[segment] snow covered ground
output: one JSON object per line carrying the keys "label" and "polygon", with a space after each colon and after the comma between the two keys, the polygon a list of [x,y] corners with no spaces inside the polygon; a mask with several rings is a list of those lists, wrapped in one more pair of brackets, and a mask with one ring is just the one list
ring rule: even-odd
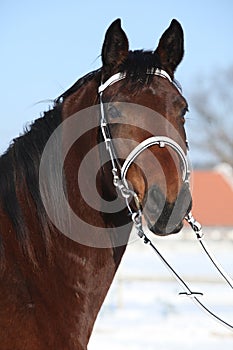
{"label": "snow covered ground", "polygon": [[[178,295],[183,290],[170,274],[150,247],[143,244],[141,240],[132,239],[133,243],[129,244],[117,274],[97,319],[89,345],[89,350],[107,349],[116,350],[189,350],[193,349],[206,350],[233,350],[233,332],[213,320],[187,297]],[[187,233],[171,237],[161,238],[150,236],[158,249],[168,261],[186,281],[193,291],[205,293],[200,300],[214,312],[228,322],[233,325],[233,290],[223,281],[202,251],[197,239],[184,239]],[[229,274],[233,277],[233,241],[228,239],[224,240],[211,240],[206,237],[205,241]],[[189,237],[193,234],[189,232]]]}

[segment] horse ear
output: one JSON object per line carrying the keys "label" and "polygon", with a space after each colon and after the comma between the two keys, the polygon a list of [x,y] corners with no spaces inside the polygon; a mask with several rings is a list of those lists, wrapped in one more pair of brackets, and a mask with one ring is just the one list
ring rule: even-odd
{"label": "horse ear", "polygon": [[120,64],[127,58],[129,46],[127,37],[125,33],[121,27],[121,20],[117,19],[111,24],[106,33],[102,49],[102,59],[103,65],[107,70],[111,70],[119,67]]}
{"label": "horse ear", "polygon": [[163,68],[173,77],[174,72],[181,61],[183,57],[184,53],[184,41],[183,32],[182,28],[180,24],[177,20],[173,19],[170,25],[166,31],[165,31],[160,39],[158,46],[155,52],[159,55],[161,63],[162,68]]}

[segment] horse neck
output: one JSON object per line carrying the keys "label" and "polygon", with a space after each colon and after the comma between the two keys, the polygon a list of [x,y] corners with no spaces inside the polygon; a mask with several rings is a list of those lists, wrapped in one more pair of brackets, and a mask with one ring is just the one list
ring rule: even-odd
{"label": "horse neck", "polygon": [[[99,136],[99,128],[90,129],[86,125],[88,132],[75,142],[67,155],[64,168],[67,196],[69,200],[69,204],[80,221],[88,223],[82,230],[82,225],[75,225],[75,236],[73,240],[62,237],[56,241],[55,258],[63,272],[66,281],[70,281],[71,287],[71,295],[66,300],[74,300],[71,309],[76,320],[77,324],[76,332],[84,344],[88,341],[94,322],[108,290],[125,250],[126,244],[114,247],[113,237],[117,237],[119,233],[115,223],[118,217],[118,222],[122,222],[122,215],[114,216],[101,214],[100,200],[98,196],[102,196],[103,179],[100,175],[95,183],[92,177],[93,169],[100,169],[100,165],[101,161],[97,144]],[[99,84],[95,81],[90,81],[65,100],[62,112],[63,122],[76,115],[78,126],[81,119],[83,124],[88,123],[88,118],[96,118],[96,113],[88,112],[87,108],[91,108],[97,102],[96,97],[96,92]],[[84,167],[83,173],[85,175],[81,181],[82,189],[80,186],[78,175],[80,170],[80,166]],[[87,205],[82,195],[89,196],[92,201],[91,205]],[[92,161],[85,161],[84,159],[88,151],[91,151],[90,156]],[[63,133],[63,141],[70,137],[69,133]],[[86,113],[84,119],[78,114],[85,109]],[[131,226],[129,226],[124,236],[129,236]],[[89,233],[90,237],[90,244],[85,240]],[[94,195],[97,186],[98,187],[97,196]],[[107,233],[111,230],[112,236]],[[102,234],[104,228],[105,234]]]}
{"label": "horse neck", "polygon": [[[38,328],[37,320],[43,320],[38,327],[45,340],[55,348],[59,350],[68,349],[86,349],[87,344],[97,315],[112,281],[126,246],[112,247],[111,240],[108,236],[108,228],[114,228],[115,224],[111,219],[107,220],[97,210],[93,211],[90,206],[85,205],[77,179],[78,170],[87,149],[96,146],[98,135],[98,130],[91,130],[88,138],[83,138],[74,145],[68,155],[64,168],[69,203],[76,215],[87,221],[91,219],[90,226],[96,227],[97,234],[99,226],[107,229],[102,244],[102,248],[92,245],[84,244],[78,240],[73,240],[60,232],[55,227],[51,228],[50,261],[46,256],[43,249],[43,239],[39,232],[40,228],[33,203],[28,193],[19,193],[22,198],[21,203],[24,203],[23,212],[27,213],[27,221],[30,222],[31,244],[34,248],[38,264],[37,268],[29,263],[28,258],[22,255],[13,236],[8,234],[13,229],[8,219],[4,214],[2,221],[6,228],[6,251],[6,267],[4,272],[1,276],[2,280],[0,294],[4,297],[0,300],[3,306],[3,310],[13,310],[4,315],[6,322],[18,328],[19,339],[15,334],[14,340],[18,347],[28,349],[23,342],[28,336],[27,331],[35,343],[41,343],[40,336],[34,330]],[[97,82],[92,81],[65,100],[63,108],[63,120],[68,119],[72,114],[90,106],[95,103],[96,95],[92,92],[97,90]],[[97,168],[100,163],[98,152],[98,147],[96,147],[93,156]],[[86,175],[85,191],[88,191],[90,184],[89,171]],[[76,226],[77,233],[84,237],[90,230],[80,232],[80,227]],[[28,312],[28,318],[20,313],[27,307],[32,313]],[[43,350],[49,348],[42,345],[34,348]],[[10,339],[6,332],[5,338],[9,345]],[[12,348],[15,346],[7,347],[3,341],[2,348]],[[11,286],[11,294],[9,298],[8,286]],[[101,188],[101,178],[97,187]],[[55,202],[51,200],[52,206],[56,206]],[[29,201],[23,201],[26,196]],[[34,309],[36,315],[34,320]],[[24,322],[19,321],[23,318]],[[116,237],[118,233],[116,228]]]}

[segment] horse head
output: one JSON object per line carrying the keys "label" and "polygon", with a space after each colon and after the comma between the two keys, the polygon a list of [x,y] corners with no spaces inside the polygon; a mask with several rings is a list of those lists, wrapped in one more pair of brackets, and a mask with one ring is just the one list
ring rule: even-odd
{"label": "horse head", "polygon": [[[178,84],[174,79],[174,73],[183,56],[183,32],[181,26],[176,20],[172,21],[169,27],[163,34],[155,51],[130,51],[127,37],[121,26],[120,20],[115,20],[107,30],[102,50],[102,63],[101,76],[102,82],[99,88],[101,102],[102,124],[103,137],[105,142],[110,144],[112,163],[108,168],[120,168],[121,178],[126,187],[130,188],[137,197],[138,205],[142,210],[149,229],[156,234],[162,235],[179,232],[183,225],[183,220],[191,208],[191,196],[188,181],[188,172],[186,156],[187,152],[187,145],[185,129],[185,113],[189,108]],[[117,159],[115,164],[113,159]]]}

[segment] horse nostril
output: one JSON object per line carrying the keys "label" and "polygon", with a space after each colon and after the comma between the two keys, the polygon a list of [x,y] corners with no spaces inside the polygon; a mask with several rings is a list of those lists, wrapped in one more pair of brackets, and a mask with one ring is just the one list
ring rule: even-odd
{"label": "horse nostril", "polygon": [[176,226],[178,222],[181,222],[184,218],[187,213],[191,210],[192,204],[192,199],[188,184],[184,184],[174,204],[167,226]]}
{"label": "horse nostril", "polygon": [[149,189],[146,203],[145,208],[146,211],[151,214],[157,218],[159,217],[162,212],[165,205],[166,200],[163,194],[159,188],[158,186],[154,185]]}

